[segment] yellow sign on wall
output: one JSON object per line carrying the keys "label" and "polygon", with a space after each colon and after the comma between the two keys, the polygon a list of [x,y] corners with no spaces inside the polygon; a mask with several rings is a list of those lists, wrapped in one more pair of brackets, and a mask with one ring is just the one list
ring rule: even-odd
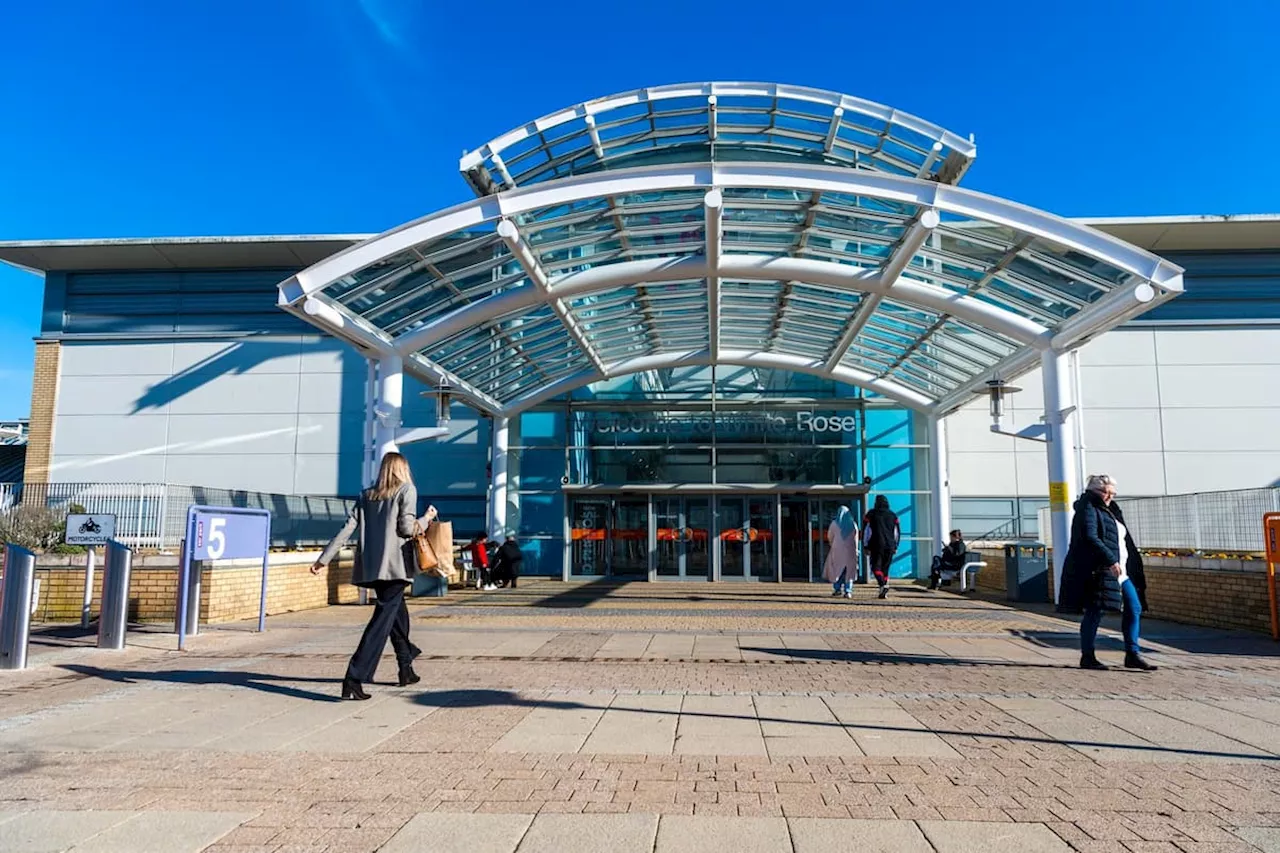
{"label": "yellow sign on wall", "polygon": [[1070,500],[1067,483],[1063,482],[1051,482],[1049,485],[1049,496],[1051,508],[1055,510],[1065,510]]}

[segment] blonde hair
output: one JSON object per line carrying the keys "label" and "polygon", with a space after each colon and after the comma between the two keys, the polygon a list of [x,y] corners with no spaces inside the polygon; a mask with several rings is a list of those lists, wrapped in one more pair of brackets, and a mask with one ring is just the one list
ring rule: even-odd
{"label": "blonde hair", "polygon": [[1086,485],[1086,491],[1103,494],[1107,486],[1117,487],[1116,479],[1107,474],[1089,475]]}
{"label": "blonde hair", "polygon": [[369,491],[369,496],[376,500],[387,500],[394,496],[404,484],[411,482],[411,474],[409,466],[405,457],[399,453],[391,452],[383,456],[376,481]]}

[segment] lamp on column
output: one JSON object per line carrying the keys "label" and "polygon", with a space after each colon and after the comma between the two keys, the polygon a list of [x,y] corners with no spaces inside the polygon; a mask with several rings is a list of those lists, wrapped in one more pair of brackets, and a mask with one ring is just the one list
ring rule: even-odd
{"label": "lamp on column", "polygon": [[436,421],[438,426],[443,427],[448,425],[451,419],[451,410],[452,400],[451,387],[446,380],[441,380],[437,389]]}
{"label": "lamp on column", "polygon": [[986,390],[976,390],[974,394],[987,394],[989,401],[989,409],[992,420],[990,432],[1041,442],[1046,441],[1047,429],[1044,423],[1030,425],[1016,432],[1005,430],[1002,423],[1005,412],[1005,400],[1007,396],[1023,390],[997,377],[986,382]]}

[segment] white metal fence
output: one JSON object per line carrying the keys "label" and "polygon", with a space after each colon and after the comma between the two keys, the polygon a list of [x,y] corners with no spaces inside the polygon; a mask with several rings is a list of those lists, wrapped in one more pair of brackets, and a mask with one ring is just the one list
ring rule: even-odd
{"label": "white metal fence", "polygon": [[116,538],[124,544],[137,548],[169,550],[179,546],[184,536],[187,510],[193,504],[267,509],[271,511],[272,544],[278,547],[308,546],[327,542],[343,523],[354,501],[344,498],[289,495],[166,484],[130,483],[86,483],[0,484],[0,513],[9,512],[22,505],[35,505],[68,512],[76,506],[90,513],[114,514],[117,518]]}
{"label": "white metal fence", "polygon": [[[1265,512],[1280,512],[1280,488],[1262,488],[1122,500],[1119,502],[1135,542],[1144,550],[1164,549],[1209,554],[1219,553],[1244,554],[1261,553],[1265,550],[1262,523]],[[1046,544],[1052,546],[1047,509],[1041,511],[1040,527]]]}

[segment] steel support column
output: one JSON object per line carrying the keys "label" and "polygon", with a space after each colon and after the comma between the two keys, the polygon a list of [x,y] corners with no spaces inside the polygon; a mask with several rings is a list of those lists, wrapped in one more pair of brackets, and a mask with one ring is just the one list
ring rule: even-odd
{"label": "steel support column", "polygon": [[509,532],[507,528],[507,504],[509,428],[509,419],[504,417],[496,417],[492,420],[491,457],[490,515],[489,521],[490,535],[501,542]]}
{"label": "steel support column", "polygon": [[930,438],[929,457],[933,543],[932,556],[940,556],[942,547],[947,543],[951,524],[951,496],[949,482],[949,465],[945,419],[932,415],[929,419],[929,432]]}
{"label": "steel support column", "polygon": [[1068,355],[1050,350],[1042,352],[1041,362],[1044,396],[1045,418],[1048,440],[1046,445],[1049,487],[1054,599],[1056,604],[1060,593],[1062,569],[1070,539],[1072,503],[1080,488],[1076,475],[1074,422],[1075,418],[1071,389],[1071,377]]}
{"label": "steel support column", "polygon": [[375,476],[384,455],[391,452],[398,452],[397,433],[401,424],[403,396],[403,361],[398,355],[385,355],[379,360],[378,369],[375,438],[375,453],[374,472]]}

